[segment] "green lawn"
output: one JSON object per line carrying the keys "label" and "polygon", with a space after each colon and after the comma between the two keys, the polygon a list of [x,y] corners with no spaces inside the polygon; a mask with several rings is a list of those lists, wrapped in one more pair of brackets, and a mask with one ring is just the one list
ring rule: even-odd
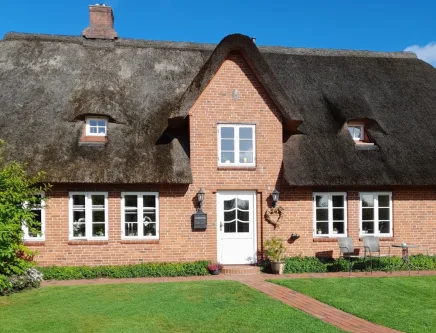
{"label": "green lawn", "polygon": [[0,329],[1,333],[12,332],[141,332],[341,332],[340,330],[304,313],[283,304],[257,291],[237,282],[227,281],[195,282],[152,284],[130,284],[92,285],[65,287],[47,287],[6,297],[0,297]]}
{"label": "green lawn", "polygon": [[373,322],[405,332],[414,332],[418,333],[431,332],[436,332],[436,276],[424,276],[422,277],[398,277],[376,278],[338,278],[306,279],[276,280],[271,282],[284,286],[308,295],[342,310]]}

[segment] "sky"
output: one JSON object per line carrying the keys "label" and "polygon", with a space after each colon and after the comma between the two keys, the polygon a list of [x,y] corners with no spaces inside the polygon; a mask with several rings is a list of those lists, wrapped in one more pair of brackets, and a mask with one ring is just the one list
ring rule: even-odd
{"label": "sky", "polygon": [[[218,1],[178,0],[106,0],[105,3],[113,7],[115,18],[115,29],[120,37],[150,40],[183,41],[210,43],[218,43],[225,36],[232,33],[241,33],[257,38],[257,45],[277,45],[281,46],[386,51],[401,51],[406,50],[414,52],[422,59],[436,66],[436,0],[305,0],[294,1],[270,0],[222,0]],[[89,25],[88,5],[97,3],[89,0],[40,0],[0,0],[0,37],[9,31],[36,33],[70,35],[80,35],[82,30]]]}

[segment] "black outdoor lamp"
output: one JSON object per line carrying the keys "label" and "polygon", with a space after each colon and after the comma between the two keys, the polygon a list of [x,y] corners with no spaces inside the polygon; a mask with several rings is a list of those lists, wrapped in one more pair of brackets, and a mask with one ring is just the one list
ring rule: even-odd
{"label": "black outdoor lamp", "polygon": [[205,192],[201,187],[199,191],[197,194],[197,199],[199,207],[200,212],[201,211],[203,206],[205,196]]}
{"label": "black outdoor lamp", "polygon": [[274,189],[273,193],[272,191],[273,207],[276,207],[277,203],[279,200],[279,191],[278,193],[277,189]]}

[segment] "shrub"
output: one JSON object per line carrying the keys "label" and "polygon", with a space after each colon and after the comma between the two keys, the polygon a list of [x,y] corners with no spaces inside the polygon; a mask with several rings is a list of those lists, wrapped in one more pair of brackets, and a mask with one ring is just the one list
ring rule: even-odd
{"label": "shrub", "polygon": [[208,267],[209,261],[196,261],[198,262],[168,263],[144,263],[135,265],[113,266],[97,266],[93,267],[85,266],[72,266],[68,267],[64,266],[39,267],[38,269],[43,273],[45,280],[60,280],[83,279],[108,278],[124,278],[147,277],[164,277],[187,276],[200,276],[209,274]]}
{"label": "shrub", "polygon": [[24,290],[39,287],[43,277],[42,273],[37,270],[33,268],[28,268],[20,275],[13,275],[8,277],[0,274],[0,295],[7,295]]}
{"label": "shrub", "polygon": [[319,259],[315,257],[291,257],[285,259],[285,266],[284,273],[302,273],[307,272],[314,273],[327,272],[327,265]]}
{"label": "shrub", "polygon": [[274,237],[272,239],[265,241],[265,253],[269,260],[273,262],[279,262],[283,259],[286,249],[283,243],[283,239],[282,239]]}

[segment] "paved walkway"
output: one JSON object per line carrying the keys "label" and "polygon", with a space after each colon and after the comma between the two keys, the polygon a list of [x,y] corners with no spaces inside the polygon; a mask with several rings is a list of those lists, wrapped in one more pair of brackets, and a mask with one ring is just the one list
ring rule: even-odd
{"label": "paved walkway", "polygon": [[[291,289],[267,282],[266,280],[276,279],[317,278],[329,278],[336,277],[351,278],[362,277],[369,278],[374,277],[405,276],[409,276],[409,272],[396,272],[389,274],[382,272],[374,272],[373,274],[359,273],[352,273],[349,277],[348,273],[316,273],[273,275],[262,274],[241,276],[239,275],[229,275],[182,277],[146,278],[112,279],[78,280],[58,281],[43,281],[42,286],[67,286],[78,285],[101,284],[138,283],[153,283],[172,282],[195,281],[220,280],[229,280],[238,281],[250,287],[260,291],[288,305],[296,308],[337,327],[345,331],[359,333],[385,333],[400,332],[395,330],[375,324],[342,311]],[[420,273],[412,272],[411,276],[436,275],[436,271],[421,271]]]}

